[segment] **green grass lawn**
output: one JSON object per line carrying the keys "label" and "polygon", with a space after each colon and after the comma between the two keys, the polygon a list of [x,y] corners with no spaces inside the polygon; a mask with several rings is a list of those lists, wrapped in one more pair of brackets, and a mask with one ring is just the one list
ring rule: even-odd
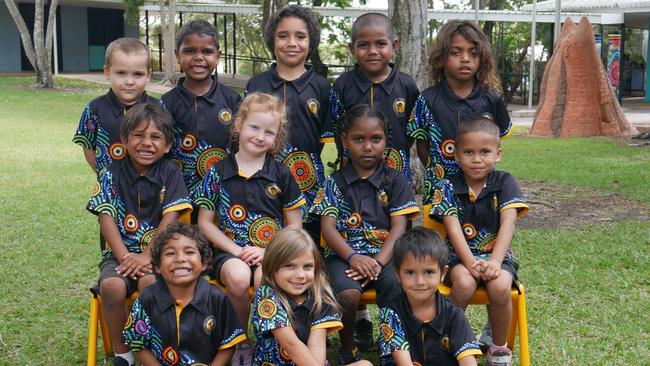
{"label": "green grass lawn", "polygon": [[[0,257],[2,290],[0,294],[0,365],[77,365],[85,363],[88,316],[88,287],[96,280],[99,257],[97,221],[84,208],[93,184],[94,175],[84,161],[80,147],[70,142],[81,112],[90,99],[105,92],[105,87],[62,79],[55,80],[60,90],[39,90],[29,87],[34,78],[0,77],[0,167],[0,221]],[[648,222],[628,220],[569,229],[554,228],[518,231],[513,246],[521,264],[520,275],[527,289],[530,348],[532,365],[644,365],[650,357],[650,226]],[[619,193],[631,199],[650,204],[650,149],[631,147],[603,138],[545,139],[515,136],[503,142],[504,155],[499,168],[512,172],[522,182],[546,182],[570,188],[580,186]],[[484,324],[484,310],[480,307],[470,307],[470,318],[476,331]],[[571,212],[566,212],[566,220],[571,220]]]}

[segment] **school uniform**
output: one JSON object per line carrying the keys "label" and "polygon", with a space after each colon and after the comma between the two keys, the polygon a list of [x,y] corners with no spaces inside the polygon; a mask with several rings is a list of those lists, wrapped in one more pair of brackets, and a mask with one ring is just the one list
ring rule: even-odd
{"label": "school uniform", "polygon": [[[284,217],[284,212],[300,208],[305,203],[305,199],[288,169],[269,154],[266,155],[263,167],[253,175],[249,177],[241,176],[233,153],[213,166],[208,172],[203,180],[194,203],[199,207],[215,211],[219,229],[237,244],[243,247],[254,245],[264,249],[275,233],[285,226]],[[213,262],[217,280],[221,264],[230,257],[230,253],[218,252]]]}
{"label": "school uniform", "polygon": [[386,306],[379,309],[380,327],[381,332],[380,343],[381,356],[388,356],[397,351],[408,350],[414,364],[424,366],[457,365],[460,360],[466,357],[482,356],[481,351],[467,319],[463,311],[449,300],[436,291],[434,300],[436,304],[436,317],[428,321],[422,321],[414,315],[406,295],[402,292],[397,299]]}
{"label": "school uniform", "polygon": [[[116,96],[110,88],[108,93],[92,100],[86,107],[82,113],[79,124],[72,141],[86,149],[95,150],[95,169],[98,173],[113,161],[123,159],[126,155],[126,147],[121,143],[120,132],[120,127],[126,113],[132,106],[124,105]],[[158,99],[151,97],[144,92],[137,103],[148,103],[159,104]]]}
{"label": "school uniform", "polygon": [[286,353],[272,333],[273,330],[285,327],[292,327],[300,341],[306,345],[311,331],[317,329],[326,329],[329,334],[342,328],[341,315],[329,304],[323,304],[318,314],[311,314],[314,306],[314,298],[309,290],[305,300],[302,304],[297,304],[289,298],[288,301],[293,313],[293,319],[289,318],[287,311],[280,301],[274,289],[266,284],[262,284],[256,292],[252,307],[251,325],[256,339],[254,365],[278,365],[292,366],[296,364],[287,357]]}
{"label": "school uniform", "polygon": [[152,285],[144,289],[133,305],[131,313],[123,332],[123,340],[133,353],[148,349],[163,366],[186,366],[202,364],[209,365],[219,351],[232,347],[246,340],[245,330],[239,325],[233,309],[226,295],[200,276],[196,284],[192,301],[186,305],[172,297],[163,279],[159,279]]}
{"label": "school uniform", "polygon": [[[494,170],[488,175],[486,183],[477,197],[470,189],[462,173],[454,175],[447,179],[441,181],[441,185],[434,187],[432,206],[428,216],[441,223],[444,216],[455,216],[460,221],[466,241],[474,257],[480,259],[488,260],[490,256],[500,228],[500,214],[504,209],[515,208],[519,217],[525,216],[528,211],[528,207],[516,181],[513,176],[506,172]],[[504,263],[508,266],[507,270],[516,278],[517,265],[510,247],[504,256]],[[461,262],[454,250],[448,237],[447,242],[451,249],[449,262],[450,268]]]}
{"label": "school uniform", "polygon": [[407,133],[407,125],[409,117],[417,99],[419,91],[416,83],[410,76],[397,70],[393,64],[389,64],[391,68],[389,76],[383,81],[379,83],[374,83],[368,80],[362,73],[357,63],[353,69],[339,76],[334,83],[330,95],[330,105],[332,122],[336,130],[339,126],[345,112],[354,106],[364,104],[378,107],[389,121],[390,127],[390,145],[386,149],[386,159],[388,166],[402,172],[409,182],[411,181],[409,148],[410,150],[410,142]]}
{"label": "school uniform", "polygon": [[211,166],[225,157],[230,146],[230,133],[231,125],[234,120],[234,115],[241,101],[239,94],[219,82],[213,74],[211,88],[205,95],[197,96],[183,86],[184,78],[180,78],[176,87],[162,96],[161,100],[163,105],[172,115],[174,122],[174,129],[175,141],[170,155],[180,166],[183,174],[183,178],[187,186],[192,199],[197,195],[202,179]]}
{"label": "school uniform", "polygon": [[416,139],[429,141],[429,155],[430,161],[424,174],[425,185],[423,202],[425,206],[431,205],[431,190],[435,181],[457,173],[460,169],[455,159],[455,142],[458,126],[463,120],[474,117],[479,117],[486,112],[490,113],[500,130],[501,137],[505,138],[511,133],[512,124],[506,106],[501,96],[484,88],[480,82],[476,81],[470,95],[464,98],[458,97],[451,89],[443,76],[437,84],[424,90],[418,98],[408,125],[408,135]]}
{"label": "school uniform", "polygon": [[[286,106],[289,124],[289,134],[285,145],[276,158],[289,168],[306,200],[305,208],[309,209],[313,204],[313,200],[324,181],[324,168],[320,156],[323,143],[334,141],[329,115],[328,98],[330,86],[326,79],[315,72],[311,66],[306,66],[306,72],[297,79],[290,81],[285,80],[278,75],[275,62],[268,71],[254,76],[247,83],[245,93],[260,92],[275,95],[283,100]],[[309,218],[305,217],[307,223]]]}
{"label": "school uniform", "polygon": [[[344,237],[348,245],[356,252],[363,255],[374,256],[380,252],[381,248],[391,229],[390,222],[392,216],[405,215],[410,219],[415,217],[420,212],[409,184],[401,173],[381,163],[370,177],[363,179],[356,172],[351,164],[347,164],[340,170],[333,173],[326,181],[322,191],[316,199],[312,214],[336,218],[336,229]],[[345,272],[350,266],[330,248],[325,247],[326,265],[333,289],[336,293],[353,287],[363,292],[359,282],[348,278]],[[381,293],[391,293],[397,281],[392,266],[392,262],[388,262],[383,268],[376,283],[378,303],[386,298]]]}

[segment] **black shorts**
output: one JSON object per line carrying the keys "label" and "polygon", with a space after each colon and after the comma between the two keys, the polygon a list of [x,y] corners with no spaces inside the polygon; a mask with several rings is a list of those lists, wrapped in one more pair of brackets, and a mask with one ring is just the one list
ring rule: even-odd
{"label": "black shorts", "polygon": [[349,269],[349,264],[335,254],[331,254],[326,260],[326,267],[332,288],[335,294],[348,289],[356,289],[361,293],[368,289],[374,288],[376,291],[377,306],[388,305],[389,299],[399,292],[401,288],[391,261],[387,263],[380,273],[377,281],[372,281],[365,287],[361,286],[362,281],[358,281],[348,277],[345,271]]}
{"label": "black shorts", "polygon": [[[220,272],[225,262],[231,259],[235,258],[239,259],[240,258],[228,252],[223,251],[215,249],[213,253],[212,268],[213,269],[210,273],[210,278],[217,281],[218,285],[225,287],[225,285],[222,281],[220,276]],[[249,266],[251,273],[250,286],[254,286],[254,274],[259,265]]]}
{"label": "black shorts", "polygon": [[[516,287],[516,280],[518,279],[517,272],[519,266],[515,259],[508,258],[504,258],[501,264],[501,269],[506,271],[511,274],[513,281],[513,287]],[[447,273],[443,281],[444,284],[451,287],[451,274],[454,268],[458,265],[464,265],[460,262],[453,264],[449,264],[449,268]],[[484,281],[479,281],[479,285],[483,284]]]}
{"label": "black shorts", "polygon": [[137,290],[137,286],[138,280],[129,277],[125,277],[117,273],[116,269],[120,264],[116,257],[111,254],[110,256],[103,258],[99,265],[100,270],[100,274],[98,282],[98,285],[101,289],[101,283],[104,279],[114,277],[119,277],[125,282],[127,291],[127,297]]}

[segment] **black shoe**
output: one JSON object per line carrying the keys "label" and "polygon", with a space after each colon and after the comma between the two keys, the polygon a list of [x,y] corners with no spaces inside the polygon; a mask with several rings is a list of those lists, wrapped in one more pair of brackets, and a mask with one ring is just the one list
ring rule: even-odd
{"label": "black shoe", "polygon": [[355,349],[351,352],[345,352],[341,351],[339,352],[338,361],[338,365],[340,366],[344,366],[352,363],[355,362],[361,361],[361,354],[358,349]]}
{"label": "black shoe", "polygon": [[355,343],[359,349],[363,351],[367,351],[372,350],[374,345],[373,336],[373,322],[363,318],[356,321],[355,328],[354,339]]}
{"label": "black shoe", "polygon": [[395,361],[390,354],[389,356],[385,356],[381,357],[380,362],[380,366],[396,366],[396,362]]}
{"label": "black shoe", "polygon": [[127,360],[122,357],[118,356],[115,356],[113,359],[113,366],[131,366]]}

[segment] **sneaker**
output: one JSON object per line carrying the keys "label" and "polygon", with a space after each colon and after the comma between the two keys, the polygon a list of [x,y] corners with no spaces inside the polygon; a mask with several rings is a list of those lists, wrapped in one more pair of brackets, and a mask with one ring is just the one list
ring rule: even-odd
{"label": "sneaker", "polygon": [[252,347],[248,343],[244,343],[236,346],[236,348],[231,360],[231,366],[251,366],[253,361],[254,351]]}
{"label": "sneaker", "polygon": [[491,345],[487,353],[487,359],[486,366],[512,366],[512,352],[506,347],[501,347],[497,348]]}
{"label": "sneaker", "polygon": [[491,323],[487,322],[484,327],[484,328],[477,341],[478,344],[484,354],[486,354],[489,348],[489,347],[493,345],[492,334]]}
{"label": "sneaker", "polygon": [[133,366],[124,358],[119,356],[115,356],[113,359],[113,366]]}
{"label": "sneaker", "polygon": [[368,351],[372,349],[374,345],[373,336],[373,325],[371,321],[362,318],[356,321],[355,326],[354,341],[358,348],[363,351]]}
{"label": "sneaker", "polygon": [[347,365],[352,363],[355,362],[361,361],[361,354],[358,349],[359,348],[355,348],[352,352],[347,352],[341,351],[339,352],[338,361],[338,365],[341,366]]}

